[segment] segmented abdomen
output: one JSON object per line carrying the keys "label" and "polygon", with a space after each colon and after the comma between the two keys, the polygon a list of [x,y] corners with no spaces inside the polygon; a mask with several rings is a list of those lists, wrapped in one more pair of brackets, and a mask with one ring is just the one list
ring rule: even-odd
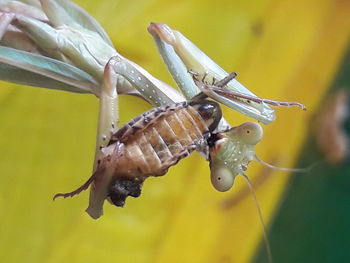
{"label": "segmented abdomen", "polygon": [[136,118],[123,127],[117,135],[118,141],[122,143],[120,156],[116,165],[115,176],[143,178],[149,176],[159,176],[165,174],[169,167],[177,163],[177,162],[191,153],[201,141],[206,140],[210,132],[207,124],[194,105],[194,107],[185,102],[150,111]]}

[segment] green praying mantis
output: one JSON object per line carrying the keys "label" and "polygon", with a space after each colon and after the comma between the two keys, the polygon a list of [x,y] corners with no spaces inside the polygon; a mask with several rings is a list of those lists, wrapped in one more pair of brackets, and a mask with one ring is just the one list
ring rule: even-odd
{"label": "green praying mantis", "polygon": [[[160,54],[181,92],[153,76],[140,66],[119,54],[106,33],[96,20],[78,6],[67,0],[30,0],[16,1],[0,0],[0,79],[6,81],[38,87],[54,89],[78,93],[90,93],[99,98],[99,117],[93,174],[98,168],[98,162],[106,156],[106,148],[113,134],[118,131],[119,115],[118,95],[123,94],[137,96],[155,106],[164,106],[192,99],[200,94],[265,124],[275,121],[275,112],[270,106],[297,106],[305,108],[302,104],[291,102],[281,102],[259,98],[235,79],[235,74],[229,74],[218,65],[189,40],[179,32],[162,23],[151,23],[147,30],[152,36]],[[212,184],[220,191],[226,191],[231,188],[236,174],[244,174],[249,162],[256,158],[253,147],[263,136],[261,125],[254,123],[246,123],[233,128],[222,118],[215,131],[217,140],[209,146],[209,153],[205,156],[210,162]],[[103,204],[108,197],[103,189],[92,181],[87,186],[91,183],[89,207],[87,211],[92,218],[99,218],[103,213]]]}

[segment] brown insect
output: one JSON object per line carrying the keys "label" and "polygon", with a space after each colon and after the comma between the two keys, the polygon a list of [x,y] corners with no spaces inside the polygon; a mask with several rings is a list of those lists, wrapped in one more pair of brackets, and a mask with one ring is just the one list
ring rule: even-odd
{"label": "brown insect", "polygon": [[102,155],[98,163],[98,167],[96,171],[87,182],[73,192],[56,194],[54,198],[59,197],[71,197],[86,189],[93,183],[90,198],[90,202],[87,212],[94,218],[101,217],[103,204],[105,198],[117,206],[124,206],[127,196],[138,197],[141,193],[141,188],[145,179],[150,176],[163,176],[170,167],[196,150],[204,153],[207,148],[207,140],[218,124],[222,117],[221,107],[215,102],[200,98],[187,102],[183,102],[153,109],[138,116],[122,127],[113,135],[107,147],[101,149]]}

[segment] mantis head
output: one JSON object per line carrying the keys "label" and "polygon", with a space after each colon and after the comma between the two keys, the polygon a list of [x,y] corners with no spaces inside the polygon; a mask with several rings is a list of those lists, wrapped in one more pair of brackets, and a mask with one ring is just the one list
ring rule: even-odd
{"label": "mantis head", "polygon": [[254,147],[263,137],[263,128],[257,123],[251,122],[247,122],[222,133],[213,134],[208,141],[209,147],[210,148],[209,155],[211,174],[211,180],[212,184],[216,190],[223,192],[231,189],[235,178],[238,174],[242,174],[247,168],[248,164],[255,158]]}

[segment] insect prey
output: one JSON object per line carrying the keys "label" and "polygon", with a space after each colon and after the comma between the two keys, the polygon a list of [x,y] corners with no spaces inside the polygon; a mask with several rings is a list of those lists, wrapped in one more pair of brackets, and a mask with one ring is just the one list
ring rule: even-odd
{"label": "insect prey", "polygon": [[121,128],[114,134],[106,147],[102,149],[103,156],[98,162],[97,170],[86,183],[73,192],[62,194],[56,194],[55,197],[71,197],[86,189],[93,183],[93,196],[90,196],[90,203],[87,211],[94,219],[102,215],[102,206],[105,199],[117,206],[124,206],[127,196],[137,197],[140,195],[143,182],[147,177],[164,175],[168,170],[172,166],[195,150],[205,152],[206,146],[206,141],[217,126],[222,117],[220,106],[215,101],[195,100],[183,102],[152,109],[135,118]]}

